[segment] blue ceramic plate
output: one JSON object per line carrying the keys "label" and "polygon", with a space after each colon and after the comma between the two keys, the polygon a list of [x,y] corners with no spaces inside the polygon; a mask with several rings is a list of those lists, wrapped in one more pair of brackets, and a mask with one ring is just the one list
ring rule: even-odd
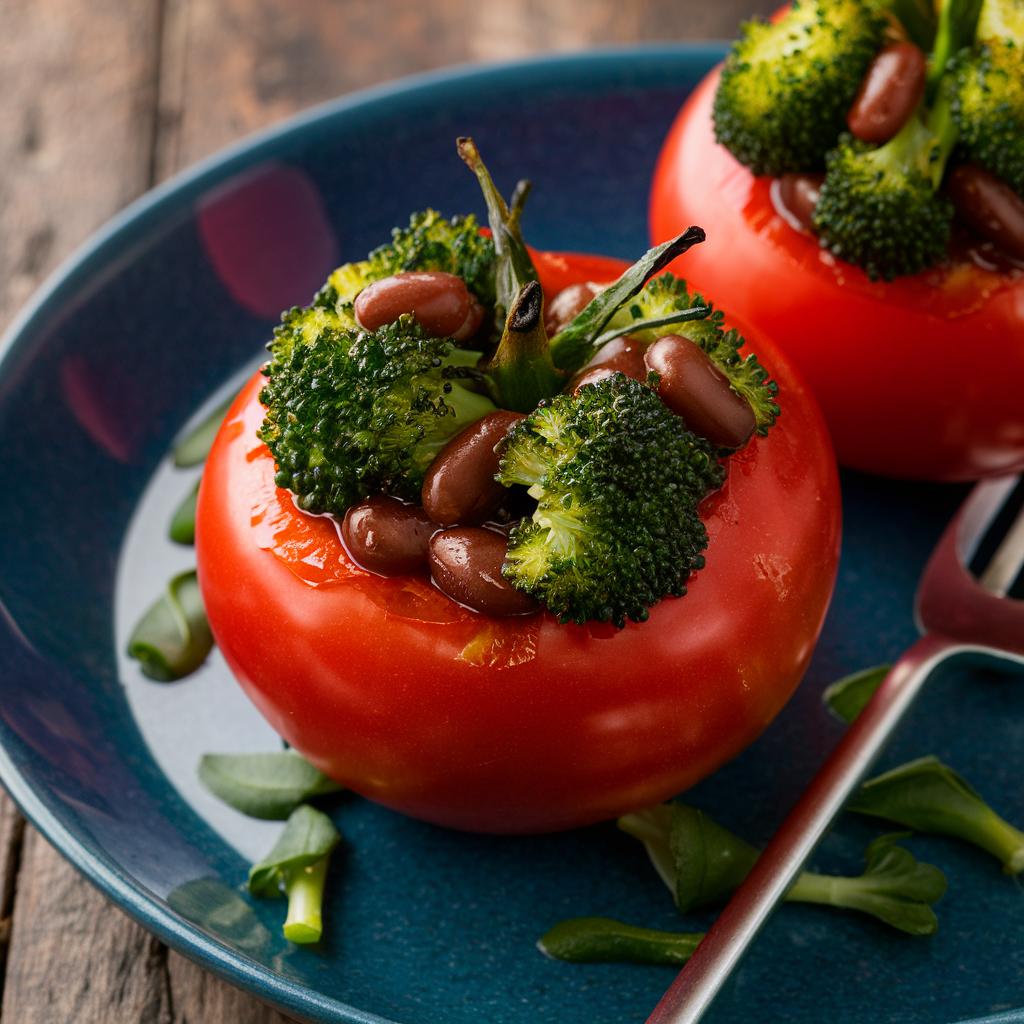
{"label": "blue ceramic plate", "polygon": [[[194,478],[169,466],[165,456],[175,436],[257,359],[280,309],[308,298],[336,261],[360,258],[417,208],[484,212],[475,181],[454,154],[454,137],[472,133],[505,193],[521,175],[535,181],[524,231],[540,247],[635,257],[646,248],[645,195],[660,142],[686,93],[724,51],[715,44],[614,50],[424,76],[328,104],[204,163],[131,206],[52,278],[6,337],[0,369],[0,459],[9,491],[0,552],[0,773],[34,824],[109,896],[167,943],[223,977],[299,1017],[330,1022],[623,1024],[644,1019],[674,975],[666,968],[566,964],[543,959],[533,943],[551,925],[569,916],[604,915],[658,928],[691,931],[708,926],[710,914],[680,920],[639,845],[609,824],[555,836],[509,839],[458,834],[418,823],[350,796],[329,805],[346,842],[333,864],[323,944],[300,950],[281,939],[282,903],[250,900],[241,890],[249,860],[271,846],[276,826],[247,820],[202,793],[193,775],[202,750],[274,749],[275,738],[246,704],[216,655],[195,679],[168,688],[147,682],[119,653],[134,618],[192,553],[164,540],[166,520]],[[982,1017],[1024,1004],[1024,895],[988,856],[954,843],[915,837],[913,852],[945,869],[950,883],[934,938],[910,939],[856,914],[793,906],[780,911],[713,1012],[714,1021],[846,1021],[941,1022]],[[840,732],[819,706],[823,685],[847,672],[893,658],[914,639],[911,594],[928,552],[964,491],[845,476],[846,544],[835,601],[809,675],[784,713],[752,749],[687,797],[754,842],[764,843]],[[1024,687],[999,676],[951,675],[938,683],[900,735],[889,762],[934,752],[963,772],[1009,820],[1024,822]],[[881,830],[853,817],[840,823],[816,858],[818,868],[857,874],[865,844]]]}

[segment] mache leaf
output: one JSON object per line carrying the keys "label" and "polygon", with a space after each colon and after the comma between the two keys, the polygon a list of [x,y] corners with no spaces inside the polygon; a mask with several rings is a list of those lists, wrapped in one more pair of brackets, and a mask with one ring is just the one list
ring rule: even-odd
{"label": "mache leaf", "polygon": [[822,695],[822,701],[835,716],[849,723],[853,722],[866,705],[890,671],[892,666],[886,663],[851,674],[833,683],[825,689]]}
{"label": "mache leaf", "polygon": [[551,928],[536,944],[543,954],[562,960],[581,963],[606,962],[644,963],[679,967],[686,963],[704,937],[703,933],[680,934],[638,927],[604,917],[584,917],[563,921]]}
{"label": "mache leaf", "polygon": [[155,681],[168,682],[183,678],[196,670],[206,659],[214,644],[194,569],[178,575],[169,582],[164,593],[149,609],[136,627],[128,643],[128,654],[139,661],[143,673]]}

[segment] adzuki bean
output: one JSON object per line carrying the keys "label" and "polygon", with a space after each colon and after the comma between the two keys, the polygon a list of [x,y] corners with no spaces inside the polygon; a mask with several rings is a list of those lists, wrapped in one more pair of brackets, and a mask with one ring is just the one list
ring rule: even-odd
{"label": "adzuki bean", "polygon": [[994,243],[1009,255],[1019,260],[1024,260],[1024,202],[1008,185],[976,164],[964,164],[954,169],[948,179],[947,190],[959,217],[985,238]]}
{"label": "adzuki bean", "polygon": [[432,520],[443,527],[458,524],[475,526],[484,523],[499,506],[508,490],[495,479],[499,466],[500,457],[495,449],[517,423],[525,418],[523,414],[507,411],[498,411],[488,415],[465,429],[447,443],[431,464],[426,474],[422,490],[423,507]]}
{"label": "adzuki bean", "polygon": [[778,185],[779,200],[801,229],[814,234],[813,214],[820,198],[820,191],[825,175],[808,173],[787,172],[780,177]]}
{"label": "adzuki bean", "polygon": [[690,430],[717,446],[734,449],[742,447],[750,438],[756,426],[754,412],[747,401],[731,389],[728,379],[696,342],[678,335],[666,335],[657,340],[646,352],[646,365],[661,376],[657,393],[671,410],[681,416]]}
{"label": "adzuki bean", "polygon": [[573,377],[567,390],[575,393],[579,388],[606,378],[618,371],[635,380],[645,380],[648,372],[644,359],[646,347],[640,340],[625,336],[610,341],[600,348],[591,360]]}
{"label": "adzuki bean", "polygon": [[481,325],[484,308],[468,290],[463,280],[455,275],[439,272],[405,272],[374,282],[357,295],[354,305],[356,320],[363,329],[371,331],[395,322],[402,314],[412,314],[427,333],[436,337],[451,337],[458,343],[472,336]]}
{"label": "adzuki bean", "polygon": [[909,42],[900,42],[885,47],[874,59],[867,72],[847,117],[847,124],[852,134],[862,141],[879,144],[887,142],[896,135],[920,104],[926,84],[927,58],[920,48]]}
{"label": "adzuki bean", "polygon": [[591,283],[578,283],[570,286],[557,293],[545,308],[545,331],[551,338],[560,331],[578,315],[601,290]]}
{"label": "adzuki bean", "polygon": [[353,561],[362,568],[382,576],[394,576],[408,573],[426,561],[429,539],[439,528],[420,506],[405,503],[391,496],[379,494],[370,496],[362,502],[349,508],[342,523],[341,532],[345,547]]}
{"label": "adzuki bean", "polygon": [[459,603],[481,613],[502,617],[527,614],[538,610],[538,604],[529,596],[515,589],[502,575],[501,571],[507,552],[507,539],[503,534],[479,527],[458,527],[437,533],[430,539],[429,560],[433,582],[442,592]]}

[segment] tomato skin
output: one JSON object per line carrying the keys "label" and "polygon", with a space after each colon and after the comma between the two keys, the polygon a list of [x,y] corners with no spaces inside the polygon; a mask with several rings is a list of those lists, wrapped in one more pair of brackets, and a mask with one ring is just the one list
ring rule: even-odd
{"label": "tomato skin", "polygon": [[651,192],[650,221],[653,242],[664,241],[695,222],[707,231],[708,241],[686,253],[676,272],[713,299],[728,297],[727,309],[749,323],[756,337],[769,336],[782,348],[810,384],[824,411],[841,465],[897,478],[958,481],[1024,469],[1024,404],[1019,383],[1024,377],[1024,276],[985,270],[963,257],[946,266],[889,282],[871,282],[863,272],[820,249],[817,239],[790,226],[777,213],[770,199],[770,179],[754,177],[714,140],[711,109],[719,74],[715,70],[700,84],[678,116],[661,152]]}
{"label": "tomato skin", "polygon": [[[727,484],[701,506],[709,534],[706,569],[693,576],[687,597],[660,602],[646,624],[561,626],[548,613],[499,621],[451,604],[421,576],[387,579],[361,572],[348,561],[330,518],[305,516],[273,482],[273,460],[254,432],[263,420],[258,373],[231,408],[206,464],[198,502],[196,543],[200,583],[214,635],[237,679],[273,727],[316,766],[354,791],[394,809],[436,824],[483,833],[537,833],[585,825],[655,804],[694,784],[744,749],[781,709],[805,671],[831,595],[838,560],[841,504],[835,463],[823,420],[807,387],[769,343],[757,350],[780,384],[783,414],[767,440],[756,440],[731,463]],[[594,259],[568,256],[537,261],[546,292],[596,276]],[[603,260],[606,281],[625,265]]]}

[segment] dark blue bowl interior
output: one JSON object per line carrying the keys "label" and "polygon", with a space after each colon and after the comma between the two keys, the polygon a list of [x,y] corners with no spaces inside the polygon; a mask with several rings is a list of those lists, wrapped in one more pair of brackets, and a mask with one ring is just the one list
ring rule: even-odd
{"label": "dark blue bowl interior", "polygon": [[[570,916],[603,915],[666,930],[702,931],[714,914],[679,918],[639,845],[607,825],[546,837],[507,839],[456,834],[407,819],[360,800],[339,798],[331,808],[347,843],[332,868],[327,937],[317,948],[296,949],[279,938],[282,906],[240,893],[248,866],[183,802],[157,769],[129,713],[116,670],[112,622],[115,569],[126,522],[174,435],[200,402],[267,342],[279,308],[308,299],[334,262],[361,258],[416,209],[484,213],[476,182],[454,153],[455,136],[472,134],[506,195],[520,176],[534,180],[524,233],[538,247],[637,257],[646,247],[646,194],[659,145],[683,98],[724,50],[680,45],[549,59],[503,68],[449,72],[338,101],[201,166],[133,206],[56,275],[11,331],[0,373],[0,456],[11,488],[0,545],[0,765],[4,781],[40,828],[108,894],[161,937],[213,970],[297,1015],[323,1021],[619,1023],[644,1019],[674,975],[666,968],[559,964],[540,957],[533,943],[550,925]],[[919,837],[911,847],[950,876],[936,937],[912,940],[858,915],[788,906],[777,916],[712,1014],[714,1021],[818,1021],[825,1006],[834,1021],[940,1022],[982,1015],[1024,1003],[1024,939],[1019,888],[985,854],[948,842]],[[917,575],[964,489],[895,484],[847,474],[845,549],[836,598],[810,673],[786,711],[750,751],[687,796],[754,843],[764,843],[841,730],[819,707],[823,685],[849,671],[894,658],[915,638],[910,604]],[[1010,820],[1024,821],[1020,785],[1024,691],[1013,679],[964,673],[943,679],[899,736],[889,763],[934,752],[964,772]],[[818,867],[856,875],[865,843],[885,829],[845,818],[817,856]]]}

